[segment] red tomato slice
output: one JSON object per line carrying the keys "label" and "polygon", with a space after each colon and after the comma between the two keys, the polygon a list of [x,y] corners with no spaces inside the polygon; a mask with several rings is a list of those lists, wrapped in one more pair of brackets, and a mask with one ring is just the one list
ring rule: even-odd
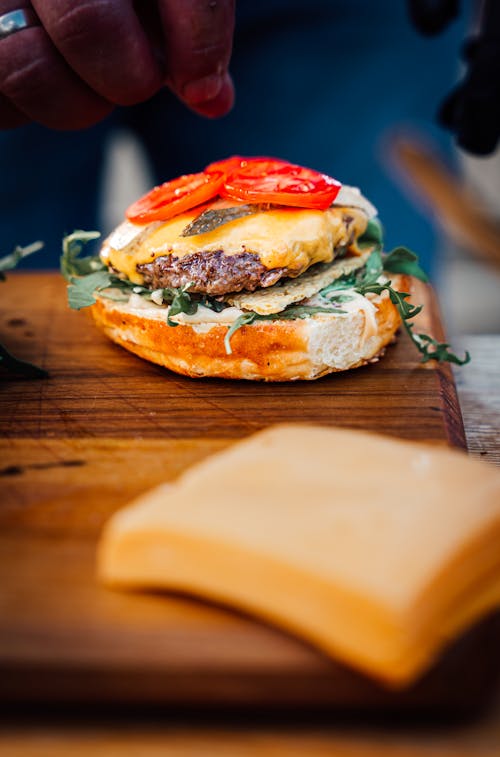
{"label": "red tomato slice", "polygon": [[289,162],[274,158],[261,156],[255,157],[233,156],[229,158],[209,164],[205,169],[206,173],[220,172],[224,173],[227,177],[248,166],[252,166],[255,172],[259,175],[267,170],[280,167],[291,166]]}
{"label": "red tomato slice", "polygon": [[251,159],[251,160],[226,178],[220,194],[224,197],[247,202],[280,204],[290,206],[325,210],[332,204],[341,188],[341,183],[329,176],[310,169],[282,161],[267,158]]}
{"label": "red tomato slice", "polygon": [[206,202],[219,194],[225,178],[223,173],[219,172],[209,173],[202,172],[194,174],[184,175],[156,187],[134,203],[127,209],[126,216],[131,222],[141,225],[161,220],[167,220],[196,206]]}
{"label": "red tomato slice", "polygon": [[246,164],[247,158],[239,156],[232,156],[232,157],[211,163],[205,168],[205,172],[210,174],[216,172],[221,172],[228,175]]}

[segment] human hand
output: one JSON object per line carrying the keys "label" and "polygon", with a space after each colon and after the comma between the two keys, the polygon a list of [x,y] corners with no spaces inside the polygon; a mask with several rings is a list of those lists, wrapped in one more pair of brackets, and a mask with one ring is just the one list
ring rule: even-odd
{"label": "human hand", "polygon": [[[231,79],[227,72],[231,51],[234,22],[234,0],[145,0],[135,3],[129,0],[32,0],[32,6],[25,0],[0,0],[0,128],[10,128],[31,121],[56,129],[75,129],[87,127],[101,120],[117,105],[131,105],[148,99],[166,84],[181,100],[198,113],[210,117],[223,116],[231,107],[234,95]],[[147,28],[141,21],[146,6],[157,21],[156,29]],[[13,20],[18,30],[2,32]],[[25,13],[12,15],[18,9]]]}
{"label": "human hand", "polygon": [[[464,57],[467,63],[467,71],[464,78],[443,102],[438,115],[440,122],[455,134],[458,144],[467,151],[479,155],[486,155],[494,151],[500,139],[500,3],[496,0],[485,0],[483,7],[479,35],[467,42],[464,49]],[[459,0],[408,0],[410,16],[414,24],[422,33],[429,34],[439,33],[459,12]]]}

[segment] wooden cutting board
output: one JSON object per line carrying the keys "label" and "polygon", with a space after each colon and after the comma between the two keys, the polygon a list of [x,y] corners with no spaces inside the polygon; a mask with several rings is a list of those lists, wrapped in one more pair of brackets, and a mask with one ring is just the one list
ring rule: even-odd
{"label": "wooden cutting board", "polygon": [[[186,466],[269,424],[284,421],[302,421],[375,430],[401,437],[465,447],[464,432],[450,367],[424,366],[404,334],[378,364],[308,383],[270,384],[187,379],[145,362],[109,342],[94,327],[88,314],[68,310],[62,279],[56,274],[18,274],[1,286],[0,339],[14,354],[47,368],[49,379],[31,380],[1,373],[0,557],[0,697],[11,701],[44,700],[123,702],[156,702],[178,704],[368,705],[453,702],[464,688],[463,670],[456,667],[472,639],[462,640],[445,666],[446,673],[396,698],[293,638],[242,615],[179,596],[115,593],[96,584],[94,573],[95,545],[102,525],[114,511],[146,488],[176,477]],[[442,339],[438,309],[431,291],[421,286],[414,299],[425,302],[425,328]],[[476,679],[483,674],[477,663],[469,673]]]}

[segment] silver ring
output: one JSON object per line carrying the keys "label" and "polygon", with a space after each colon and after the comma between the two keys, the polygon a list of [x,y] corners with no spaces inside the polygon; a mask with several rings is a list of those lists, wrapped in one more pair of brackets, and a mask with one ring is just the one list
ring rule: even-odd
{"label": "silver ring", "polygon": [[0,16],[0,39],[5,38],[12,34],[21,30],[35,26],[41,26],[40,22],[36,14],[32,9],[27,8],[11,11]]}

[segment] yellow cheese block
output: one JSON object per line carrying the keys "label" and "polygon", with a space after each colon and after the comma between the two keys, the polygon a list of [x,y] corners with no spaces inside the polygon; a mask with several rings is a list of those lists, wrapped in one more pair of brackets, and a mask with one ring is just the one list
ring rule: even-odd
{"label": "yellow cheese block", "polygon": [[355,431],[288,424],[267,429],[188,470],[175,484],[158,487],[115,515],[106,527],[99,548],[99,576],[112,586],[176,589],[247,610],[311,642],[330,655],[393,686],[406,686],[430,666],[446,642],[500,603],[500,472],[459,452]]}

